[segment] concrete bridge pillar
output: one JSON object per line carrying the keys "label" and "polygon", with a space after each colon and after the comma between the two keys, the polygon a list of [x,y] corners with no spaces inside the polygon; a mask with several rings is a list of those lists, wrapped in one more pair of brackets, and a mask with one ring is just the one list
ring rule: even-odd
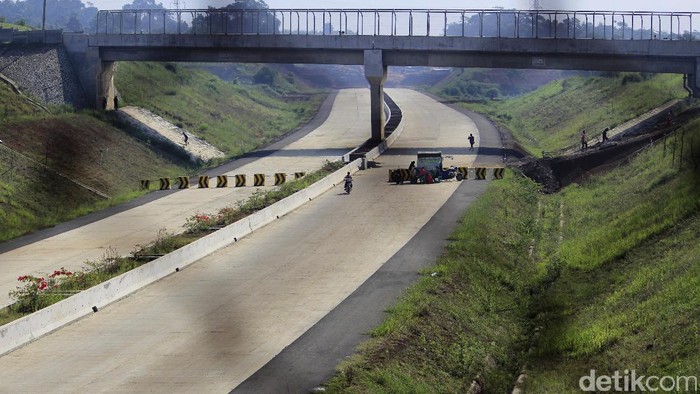
{"label": "concrete bridge pillar", "polygon": [[692,95],[697,98],[700,97],[700,58],[696,58],[695,69],[694,73],[688,75],[688,84],[693,93]]}
{"label": "concrete bridge pillar", "polygon": [[383,50],[364,50],[364,67],[365,75],[370,85],[371,109],[371,139],[375,141],[382,141],[385,137],[385,132],[384,127],[385,123],[384,98],[383,86],[387,76],[387,67],[383,61]]}
{"label": "concrete bridge pillar", "polygon": [[114,77],[116,69],[116,62],[106,62],[100,61],[100,66],[98,70],[98,81],[97,98],[100,102],[99,104],[101,109],[103,97],[106,101],[106,109],[115,109],[114,98],[116,95],[116,90],[114,86]]}
{"label": "concrete bridge pillar", "polygon": [[88,45],[88,39],[87,35],[80,33],[64,33],[63,38],[63,43],[68,53],[81,84],[89,106],[93,108],[102,108],[103,102],[103,97],[107,97],[107,109],[111,109],[115,106],[113,99],[115,94],[114,83],[115,62],[103,62],[100,57],[99,49]]}

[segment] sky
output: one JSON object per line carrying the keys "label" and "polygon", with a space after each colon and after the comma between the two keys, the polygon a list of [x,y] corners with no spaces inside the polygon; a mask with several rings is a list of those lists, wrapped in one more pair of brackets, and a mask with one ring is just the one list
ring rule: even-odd
{"label": "sky", "polygon": [[[532,8],[533,0],[473,0],[469,1],[459,0],[355,0],[351,2],[344,0],[265,0],[270,8],[320,9],[329,8],[338,8],[355,9],[359,8],[372,9],[378,8],[417,9],[488,9],[498,7],[523,10]],[[541,9],[559,10],[640,11],[689,11],[700,12],[700,0],[614,0],[539,0]],[[209,6],[220,7],[234,2],[234,0],[179,0],[181,8],[205,8]],[[120,9],[122,5],[132,1],[116,0],[82,0],[86,3],[90,1],[97,9]],[[167,8],[175,8],[171,5],[173,0],[155,0]]]}

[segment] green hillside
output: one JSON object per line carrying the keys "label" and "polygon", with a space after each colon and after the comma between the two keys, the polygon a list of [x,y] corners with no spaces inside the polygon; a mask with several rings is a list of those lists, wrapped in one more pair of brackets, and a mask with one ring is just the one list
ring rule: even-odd
{"label": "green hillside", "polygon": [[581,130],[586,129],[590,138],[600,136],[604,127],[612,128],[638,116],[673,99],[686,97],[687,93],[683,88],[681,76],[666,74],[655,75],[635,73],[623,73],[607,76],[601,76],[589,78],[575,77],[554,81],[535,91],[507,101],[492,101],[484,103],[463,103],[465,107],[488,116],[501,127],[510,132],[523,147],[535,156],[541,156],[542,151],[553,151],[577,144]]}
{"label": "green hillside", "polygon": [[[373,393],[397,393],[511,392],[523,369],[527,376],[523,387],[527,393],[579,393],[579,379],[595,369],[598,376],[635,369],[638,375],[697,376],[700,366],[700,268],[698,264],[700,229],[700,119],[696,117],[667,138],[613,169],[550,195],[540,193],[538,184],[513,171],[502,181],[494,181],[483,195],[467,211],[451,238],[451,243],[435,265],[425,270],[425,277],[407,291],[398,304],[390,308],[387,320],[371,332],[374,338],[361,346],[357,355],[342,363],[326,387],[328,392]],[[512,106],[532,115],[534,123],[546,121],[558,108],[544,110],[540,102],[533,100],[529,106],[514,98]],[[579,89],[580,102],[595,101],[597,90]],[[552,137],[566,130],[564,122],[550,126]],[[555,84],[534,93],[532,97],[545,97]],[[571,105],[563,99],[558,101],[563,111]]]}
{"label": "green hillside", "polygon": [[[161,174],[176,175],[187,172],[186,168],[165,158],[125,132],[88,113],[70,113],[54,107],[54,114],[47,114],[16,95],[4,85],[0,85],[0,102],[4,103],[0,118],[0,174],[0,241],[50,226],[73,217],[132,198],[140,193],[136,192],[139,179],[156,177]],[[97,193],[81,185],[85,185],[103,194]]]}
{"label": "green hillside", "polygon": [[528,92],[532,91],[553,80],[560,79],[571,72],[555,70],[528,70],[506,69],[470,69],[454,69],[450,75],[438,83],[429,88],[430,92],[450,100],[463,101],[478,101],[519,95]]}
{"label": "green hillside", "polygon": [[[238,155],[264,145],[279,136],[293,130],[308,121],[315,113],[324,95],[310,91],[304,86],[295,86],[294,76],[285,76],[263,65],[259,78],[265,83],[246,85],[224,81],[209,73],[196,68],[172,63],[127,62],[119,63],[115,83],[123,99],[123,105],[133,105],[146,108],[207,141],[231,156]],[[284,96],[291,92],[298,93],[292,100]]]}
{"label": "green hillside", "polygon": [[[6,85],[0,85],[0,138],[4,143],[0,150],[0,242],[139,196],[139,180],[193,174],[201,170],[180,158],[138,139],[109,112],[88,111],[75,113],[66,108],[51,108],[49,114],[13,93]],[[204,71],[172,64],[146,63],[120,63],[116,74],[117,86],[123,98],[122,105],[139,105],[162,115],[208,141],[232,156],[247,152],[299,127],[313,116],[324,96],[310,90],[291,75],[272,70],[246,68],[259,84],[245,85],[225,82]]]}

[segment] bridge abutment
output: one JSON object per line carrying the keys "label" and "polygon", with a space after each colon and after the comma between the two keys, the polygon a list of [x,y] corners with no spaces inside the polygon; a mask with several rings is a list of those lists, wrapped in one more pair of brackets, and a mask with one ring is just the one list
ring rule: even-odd
{"label": "bridge abutment", "polygon": [[383,54],[383,50],[364,50],[364,69],[366,78],[370,85],[371,127],[371,139],[375,141],[382,141],[385,137],[385,126],[384,97],[383,86],[387,76],[387,67],[384,63]]}
{"label": "bridge abutment", "polygon": [[695,65],[695,69],[693,74],[688,74],[688,84],[692,92],[693,97],[700,98],[700,58],[696,58]]}
{"label": "bridge abutment", "polygon": [[116,92],[114,86],[115,62],[107,62],[101,60],[99,48],[88,46],[88,36],[84,34],[70,33],[64,33],[63,42],[73,64],[87,100],[90,106],[94,108],[102,108],[103,104],[103,97],[107,99],[107,109],[114,109],[114,97]]}

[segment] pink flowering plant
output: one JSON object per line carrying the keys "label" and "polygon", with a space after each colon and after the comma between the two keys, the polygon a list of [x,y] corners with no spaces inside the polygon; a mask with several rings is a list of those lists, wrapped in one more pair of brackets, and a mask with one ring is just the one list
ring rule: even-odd
{"label": "pink flowering plant", "polygon": [[220,215],[203,214],[199,213],[187,219],[185,225],[184,225],[188,233],[195,234],[210,231],[215,227],[220,226],[221,222]]}
{"label": "pink flowering plant", "polygon": [[54,302],[51,298],[62,298],[58,293],[62,282],[74,275],[62,266],[60,270],[56,270],[51,274],[43,276],[25,275],[19,276],[17,280],[22,284],[17,286],[16,290],[10,291],[9,295],[15,300],[15,307],[18,312],[34,312]]}

